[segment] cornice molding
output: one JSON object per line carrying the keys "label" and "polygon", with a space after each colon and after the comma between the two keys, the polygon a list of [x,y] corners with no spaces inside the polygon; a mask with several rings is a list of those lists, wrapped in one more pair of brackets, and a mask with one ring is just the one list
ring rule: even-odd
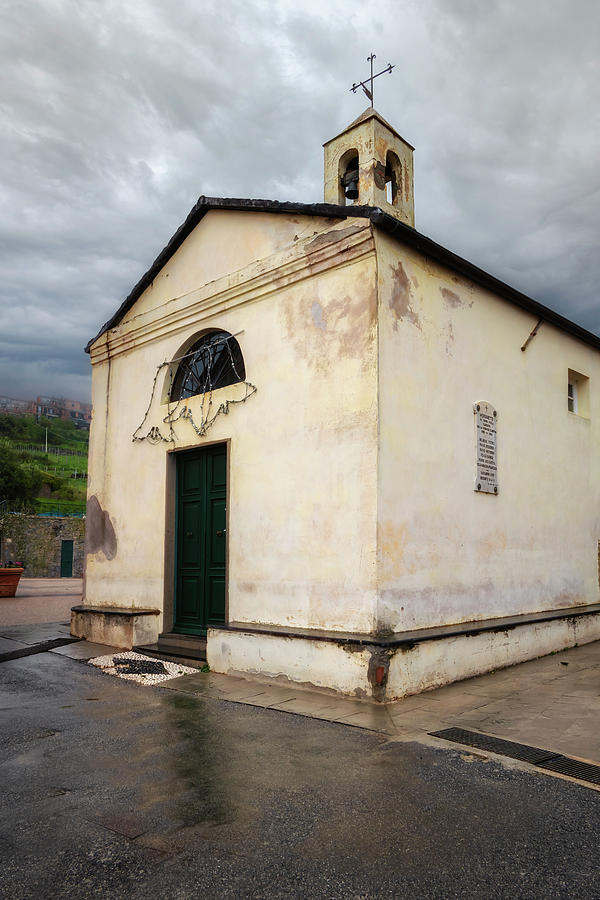
{"label": "cornice molding", "polygon": [[119,325],[103,334],[91,348],[90,357],[94,366],[153,341],[167,334],[171,335],[198,325],[206,319],[245,304],[262,300],[275,292],[287,289],[302,281],[331,270],[342,268],[355,263],[363,257],[375,253],[373,230],[368,219],[349,226],[346,221],[331,229],[300,241],[290,249],[280,252],[162,303],[157,307],[124,320]]}

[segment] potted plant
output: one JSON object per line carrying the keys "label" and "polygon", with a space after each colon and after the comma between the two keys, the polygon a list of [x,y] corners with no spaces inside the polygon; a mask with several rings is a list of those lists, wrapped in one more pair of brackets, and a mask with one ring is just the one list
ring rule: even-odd
{"label": "potted plant", "polygon": [[10,560],[0,565],[0,598],[13,597],[15,596],[20,579],[24,569],[23,563]]}

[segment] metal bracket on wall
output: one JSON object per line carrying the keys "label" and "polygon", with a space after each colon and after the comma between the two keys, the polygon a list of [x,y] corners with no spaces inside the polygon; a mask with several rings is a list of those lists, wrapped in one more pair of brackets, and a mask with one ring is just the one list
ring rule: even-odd
{"label": "metal bracket on wall", "polygon": [[540,318],[530,333],[525,342],[521,347],[521,351],[525,351],[528,345],[531,341],[536,335],[541,325],[544,321],[544,319]]}

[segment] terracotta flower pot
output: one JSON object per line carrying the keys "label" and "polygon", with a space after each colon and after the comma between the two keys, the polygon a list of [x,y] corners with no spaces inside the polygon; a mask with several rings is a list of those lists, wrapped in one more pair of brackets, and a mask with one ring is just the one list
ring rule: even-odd
{"label": "terracotta flower pot", "polygon": [[15,597],[20,578],[24,570],[24,568],[14,568],[16,567],[6,568],[0,567],[0,598]]}

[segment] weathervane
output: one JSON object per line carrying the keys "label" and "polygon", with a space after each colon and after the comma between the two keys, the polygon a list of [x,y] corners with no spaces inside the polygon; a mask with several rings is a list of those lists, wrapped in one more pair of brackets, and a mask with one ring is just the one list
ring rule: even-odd
{"label": "weathervane", "polygon": [[[369,99],[372,107],[373,107],[373,82],[375,78],[385,73],[391,73],[394,66],[389,63],[387,67],[380,72],[374,75],[373,72],[373,62],[377,56],[373,53],[367,58],[367,62],[370,62],[370,78],[353,85],[350,90],[355,93],[360,86]],[[370,90],[365,84],[370,81]]]}

